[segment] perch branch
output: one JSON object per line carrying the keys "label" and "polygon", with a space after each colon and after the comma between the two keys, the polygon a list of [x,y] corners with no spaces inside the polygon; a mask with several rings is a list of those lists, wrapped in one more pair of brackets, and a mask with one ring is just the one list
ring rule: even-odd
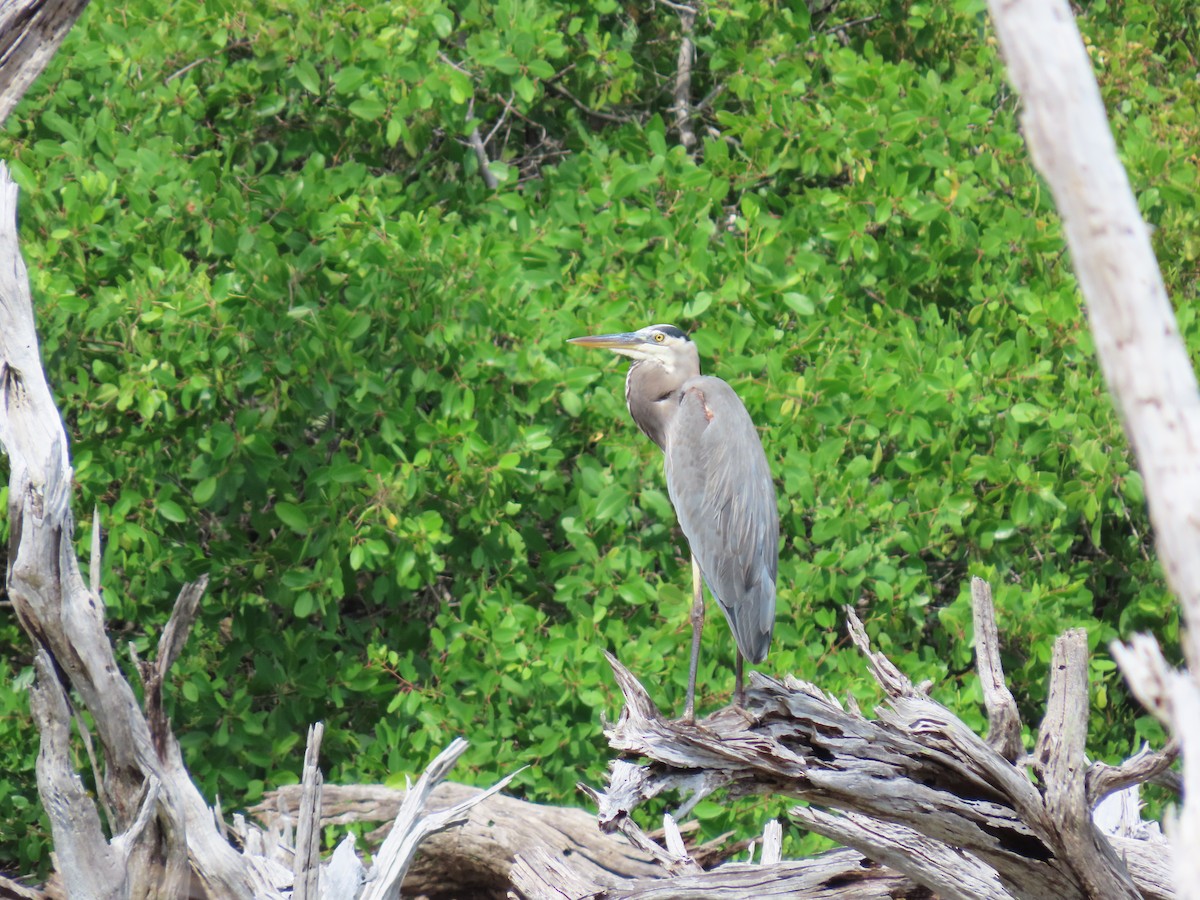
{"label": "perch branch", "polygon": [[1000,658],[999,638],[990,586],[982,578],[972,577],[971,586],[977,668],[988,716],[988,742],[1003,758],[1014,763],[1023,753],[1020,716],[1013,696],[1006,683]]}
{"label": "perch branch", "polygon": [[691,90],[692,68],[695,55],[694,28],[696,15],[695,10],[689,7],[679,5],[673,7],[678,11],[681,32],[673,91],[673,102],[672,109],[681,144],[690,153],[696,145],[697,141],[691,122]]}
{"label": "perch branch", "polygon": [[510,774],[488,790],[446,809],[430,813],[423,813],[434,788],[444,779],[468,745],[460,738],[454,741],[433,760],[423,773],[417,783],[407,794],[391,831],[377,854],[375,869],[376,875],[362,896],[362,900],[396,900],[400,895],[401,884],[418,846],[425,837],[466,821],[471,808],[504,788],[517,773]]}
{"label": "perch branch", "polygon": [[[851,609],[847,614],[850,634],[888,700],[872,720],[846,708],[814,686],[791,678],[780,681],[755,673],[743,711],[722,710],[692,726],[663,719],[632,675],[613,659],[615,678],[627,701],[617,721],[606,730],[610,745],[626,757],[613,764],[608,790],[598,796],[600,823],[607,829],[622,828],[632,809],[667,789],[680,792],[690,804],[720,788],[733,796],[755,793],[781,794],[806,800],[811,809],[793,814],[811,829],[847,843],[940,896],[1101,898],[1138,896],[1134,886],[1156,897],[1169,856],[1163,843],[1146,843],[1150,864],[1126,869],[1129,851],[1098,832],[1086,804],[1083,740],[1086,733],[1086,640],[1081,632],[1064,635],[1056,652],[1048,710],[1037,747],[1042,786],[1033,784],[1024,768],[1009,761],[869,646],[865,630]],[[975,591],[974,600],[982,603],[986,592]],[[635,755],[647,758],[641,766],[630,760]]]}

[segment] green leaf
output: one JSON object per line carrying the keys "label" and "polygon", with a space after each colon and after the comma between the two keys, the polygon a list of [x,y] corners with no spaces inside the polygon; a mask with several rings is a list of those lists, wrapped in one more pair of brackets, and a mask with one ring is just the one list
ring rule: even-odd
{"label": "green leaf", "polygon": [[559,400],[564,412],[569,416],[576,418],[582,413],[583,407],[583,403],[580,396],[576,391],[564,390],[559,395]]}
{"label": "green leaf", "polygon": [[698,317],[708,309],[712,302],[712,294],[707,291],[702,291],[684,305],[684,315],[690,318]]}
{"label": "green leaf", "polygon": [[529,104],[534,100],[537,92],[534,84],[526,75],[522,75],[513,81],[513,88],[517,95],[524,103]]}
{"label": "green leaf", "polygon": [[804,316],[808,316],[814,314],[815,310],[815,306],[811,298],[805,295],[792,292],[785,292],[782,296],[784,303],[791,309],[798,314]]}
{"label": "green leaf", "polygon": [[279,520],[293,530],[302,533],[308,532],[311,526],[307,514],[298,506],[292,503],[281,501],[275,504],[274,511]]}
{"label": "green leaf", "polygon": [[192,492],[192,498],[197,504],[204,505],[214,496],[217,485],[217,478],[211,476],[204,479],[196,485]]}
{"label": "green leaf", "polygon": [[1045,414],[1043,409],[1034,403],[1022,402],[1012,406],[1009,411],[1014,420],[1022,424],[1037,421],[1043,418]]}
{"label": "green leaf", "polygon": [[351,102],[348,108],[351,114],[360,119],[367,121],[373,121],[381,117],[386,111],[386,106],[374,93]]}
{"label": "green leaf", "polygon": [[302,591],[296,598],[293,608],[293,614],[298,618],[306,618],[312,614],[315,608],[314,595],[309,591]]}
{"label": "green leaf", "polygon": [[307,59],[301,59],[294,64],[293,71],[302,87],[311,94],[317,95],[321,94],[321,87],[320,78],[316,69],[312,62]]}
{"label": "green leaf", "polygon": [[187,521],[187,516],[183,509],[176,501],[169,499],[158,499],[156,504],[159,514],[165,519],[171,522],[180,523]]}

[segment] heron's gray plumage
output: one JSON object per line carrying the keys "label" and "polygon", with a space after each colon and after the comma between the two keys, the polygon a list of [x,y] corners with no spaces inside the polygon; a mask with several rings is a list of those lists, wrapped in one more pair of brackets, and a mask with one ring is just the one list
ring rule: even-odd
{"label": "heron's gray plumage", "polygon": [[741,655],[756,664],[767,656],[774,624],[778,551],[778,520],[774,487],[766,457],[752,420],[734,390],[719,378],[701,375],[698,353],[693,342],[674,326],[654,325],[637,332],[573,339],[580,344],[611,349],[633,359],[626,381],[626,401],[633,420],[664,452],[668,490],[680,523],[705,580],[729,622]]}
{"label": "heron's gray plumage", "polygon": [[666,431],[665,464],[668,491],[682,528],[710,590],[726,616],[741,654],[750,661],[758,664],[766,658],[774,625],[778,547],[778,522],[773,483],[760,439],[744,406],[731,387],[715,376],[695,376],[685,381],[679,390],[679,405]]}

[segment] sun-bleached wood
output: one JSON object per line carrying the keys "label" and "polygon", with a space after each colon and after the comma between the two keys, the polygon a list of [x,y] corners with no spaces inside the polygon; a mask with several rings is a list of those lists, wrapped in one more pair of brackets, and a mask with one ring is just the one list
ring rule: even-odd
{"label": "sun-bleached wood", "polygon": [[1046,180],[1060,214],[1094,338],[1097,356],[1142,474],[1159,559],[1171,589],[1180,600],[1187,629],[1181,629],[1181,641],[1190,672],[1176,676],[1143,648],[1113,649],[1132,688],[1182,743],[1185,804],[1170,830],[1178,848],[1176,882],[1184,896],[1200,897],[1200,780],[1200,747],[1196,738],[1200,696],[1200,520],[1200,390],[1154,255],[1149,234],[1117,151],[1091,61],[1067,0],[989,0],[990,11],[1010,78],[1021,96],[1023,131],[1033,162]]}
{"label": "sun-bleached wood", "polygon": [[511,774],[486,791],[446,809],[430,813],[424,812],[432,791],[446,776],[468,745],[462,738],[453,741],[429,766],[412,789],[408,791],[391,830],[377,854],[373,878],[362,895],[363,900],[398,900],[403,879],[419,844],[425,837],[466,821],[470,808],[502,790],[517,773]]}
{"label": "sun-bleached wood", "polygon": [[[583,809],[535,804],[499,793],[475,805],[461,827],[428,837],[403,881],[404,895],[465,895],[485,891],[504,892],[510,886],[510,871],[517,856],[538,848],[577,873],[590,884],[609,886],[634,877],[661,877],[662,871],[651,856],[642,852],[621,837],[600,833],[594,816]],[[324,785],[320,817],[323,826],[394,821],[407,792],[382,785]],[[295,816],[301,796],[301,786],[290,784],[268,794],[251,812],[268,826],[283,812]],[[482,789],[445,781],[432,792],[428,805],[437,808],[453,805],[483,793]]]}
{"label": "sun-bleached wood", "polygon": [[73,24],[87,5],[87,0],[19,0],[15,2],[0,3],[0,123],[4,122],[31,85],[53,57]]}
{"label": "sun-bleached wood", "polygon": [[1007,761],[1014,762],[1024,753],[1021,738],[1021,721],[1015,700],[1006,683],[999,655],[999,640],[996,627],[991,589],[985,580],[974,576],[971,581],[973,620],[975,634],[974,645],[979,676],[989,723],[988,741]]}
{"label": "sun-bleached wood", "polygon": [[671,877],[643,878],[607,887],[590,882],[563,862],[537,848],[518,858],[511,877],[516,891],[509,896],[528,900],[784,900],[894,900],[922,895],[921,889],[902,874],[871,863],[852,850],[840,849],[805,860],[759,865],[744,863],[728,863],[708,871]]}
{"label": "sun-bleached wood", "polygon": [[[174,736],[154,733],[119,665],[105,632],[102,600],[84,581],[72,546],[74,523],[70,508],[71,472],[64,429],[41,367],[26,269],[19,250],[16,226],[17,189],[4,165],[0,164],[0,441],[10,461],[8,512],[11,534],[7,590],[19,621],[45,660],[38,668],[38,690],[43,701],[39,719],[52,731],[61,709],[51,699],[73,690],[90,712],[101,750],[104,778],[99,786],[112,817],[113,839],[102,846],[91,829],[79,830],[80,804],[92,801],[71,791],[77,777],[66,741],[46,741],[39,763],[39,786],[46,793],[73,797],[71,805],[47,804],[59,859],[88,860],[89,873],[124,872],[113,890],[141,897],[175,897],[192,867],[207,885],[227,896],[278,896],[277,889],[250,860],[238,853],[217,832],[209,808],[187,774]],[[153,815],[143,813],[149,802]]]}
{"label": "sun-bleached wood", "polygon": [[[685,797],[684,810],[716,791],[794,796],[810,804],[792,811],[794,820],[890,867],[930,891],[947,898],[1121,898],[1174,896],[1169,881],[1171,855],[1165,843],[1150,836],[1139,841],[1102,834],[1091,819],[1087,788],[1089,766],[1084,755],[1087,714],[1087,644],[1083,632],[1068,632],[1056,643],[1047,711],[1031,761],[1039,777],[1032,782],[1023,759],[1012,763],[899,671],[883,654],[874,651],[853,610],[846,609],[850,636],[888,700],[870,720],[811,685],[791,678],[778,680],[755,674],[744,710],[725,709],[692,726],[663,717],[631,674],[610,657],[626,705],[617,721],[606,729],[611,747],[622,755],[613,765],[607,791],[597,794],[601,827],[630,833],[632,811],[647,799],[672,790]],[[981,642],[994,644],[997,635],[988,591],[972,591]],[[984,648],[981,678],[994,672],[995,648]],[[1125,774],[1150,773],[1151,767],[1128,766]]]}
{"label": "sun-bleached wood", "polygon": [[[162,706],[162,689],[171,666],[183,650],[205,588],[205,580],[183,587],[151,663],[134,659],[146,690],[145,712],[122,672],[105,631],[104,605],[98,593],[99,528],[94,523],[90,580],[85,584],[73,547],[74,522],[70,511],[71,474],[65,430],[41,368],[27,276],[16,235],[17,188],[0,163],[0,442],[11,464],[8,511],[11,534],[7,589],[17,618],[37,649],[31,708],[43,740],[37,766],[38,788],[52,829],[59,874],[67,897],[174,899],[189,893],[193,872],[208,895],[217,898],[319,897],[317,812],[322,782],[317,764],[321,725],[311,730],[305,762],[304,798],[294,839],[290,821],[265,832],[236,817],[234,832],[244,840],[242,852],[231,845],[220,814],[209,807],[190,777]],[[376,877],[367,883],[364,897],[397,897],[400,880],[423,837],[457,823],[491,791],[426,815],[424,801],[467,745],[459,740],[433,762],[403,806],[389,838],[376,856]],[[72,694],[89,712],[103,763],[97,799],[88,794],[75,768],[70,736]],[[352,884],[357,876],[343,853],[331,884]],[[107,839],[96,801],[100,801],[113,836]]]}
{"label": "sun-bleached wood", "polygon": [[320,900],[320,821],[319,814],[323,784],[323,778],[318,763],[320,747],[324,732],[324,723],[317,723],[309,728],[302,780],[302,798],[298,812],[295,843],[294,876],[292,900]]}

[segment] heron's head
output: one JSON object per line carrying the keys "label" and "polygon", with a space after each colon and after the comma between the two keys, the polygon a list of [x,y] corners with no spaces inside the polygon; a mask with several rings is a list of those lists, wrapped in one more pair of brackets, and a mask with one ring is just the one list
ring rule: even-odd
{"label": "heron's head", "polygon": [[637,361],[655,361],[670,373],[678,368],[689,368],[696,365],[697,355],[695,346],[686,334],[674,325],[659,324],[646,327],[638,331],[572,338],[568,341],[583,346],[609,350]]}

